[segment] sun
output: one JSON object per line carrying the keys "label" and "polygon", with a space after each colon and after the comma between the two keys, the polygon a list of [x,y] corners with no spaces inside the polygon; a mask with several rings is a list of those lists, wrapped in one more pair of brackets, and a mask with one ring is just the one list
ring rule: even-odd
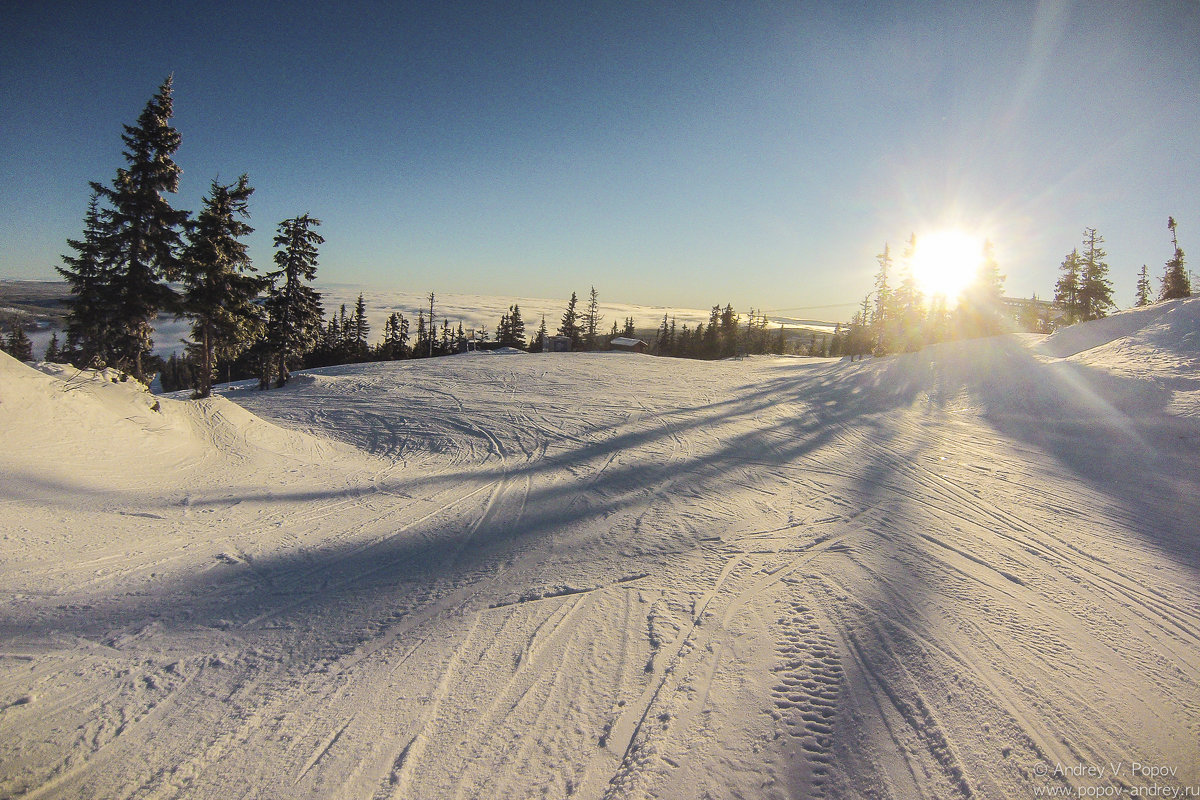
{"label": "sun", "polygon": [[917,236],[911,263],[913,276],[919,286],[927,295],[944,297],[952,305],[976,275],[983,258],[983,243],[981,239],[959,229],[946,229]]}

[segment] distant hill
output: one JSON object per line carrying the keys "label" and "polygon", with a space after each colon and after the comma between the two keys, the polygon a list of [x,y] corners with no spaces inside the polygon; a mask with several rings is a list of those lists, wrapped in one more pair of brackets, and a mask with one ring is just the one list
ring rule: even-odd
{"label": "distant hill", "polygon": [[28,328],[62,328],[67,310],[66,301],[70,296],[67,284],[63,282],[20,280],[0,280],[0,325],[6,327],[16,321]]}

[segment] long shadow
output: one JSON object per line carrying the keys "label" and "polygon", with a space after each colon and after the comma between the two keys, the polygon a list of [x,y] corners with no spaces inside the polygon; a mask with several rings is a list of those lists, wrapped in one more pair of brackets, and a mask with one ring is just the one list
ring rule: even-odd
{"label": "long shadow", "polygon": [[[434,519],[374,544],[346,544],[261,557],[251,565],[226,565],[155,588],[150,596],[97,598],[94,609],[64,609],[40,621],[27,619],[0,627],[3,636],[40,636],[59,629],[100,637],[115,627],[153,618],[163,625],[226,627],[300,606],[308,613],[365,600],[382,603],[400,587],[442,587],[484,581],[517,543],[530,544],[553,532],[632,509],[651,507],[661,496],[687,492],[719,497],[727,490],[729,469],[749,465],[770,482],[772,468],[793,465],[832,443],[846,425],[867,425],[886,434],[889,415],[922,406],[937,414],[963,399],[980,404],[984,419],[1001,435],[1037,446],[1141,523],[1136,532],[1200,575],[1191,514],[1175,515],[1175,509],[1195,510],[1197,425],[1164,414],[1171,393],[1085,367],[1041,363],[1013,340],[1000,339],[989,348],[945,347],[879,361],[813,367],[780,365],[778,377],[744,387],[746,395],[662,412],[659,424],[621,431],[618,423],[589,432],[591,440],[574,450],[527,461],[438,474],[436,481],[482,486],[503,478],[544,477],[570,464],[589,465],[616,454],[664,444],[670,436],[722,426],[731,431],[718,445],[687,460],[615,464],[607,468],[588,503],[571,503],[581,488],[572,481],[534,481],[517,529],[506,520],[483,526],[464,544],[465,531]],[[414,493],[428,486],[429,476],[403,476],[384,479],[370,489],[251,492],[193,501],[193,505],[229,505],[241,501],[317,503],[374,492]],[[859,464],[859,502],[875,503],[893,462],[882,457]],[[784,402],[806,411],[759,426],[753,420]],[[44,479],[34,494],[77,493],[87,488]],[[164,502],[137,512],[178,510]]]}

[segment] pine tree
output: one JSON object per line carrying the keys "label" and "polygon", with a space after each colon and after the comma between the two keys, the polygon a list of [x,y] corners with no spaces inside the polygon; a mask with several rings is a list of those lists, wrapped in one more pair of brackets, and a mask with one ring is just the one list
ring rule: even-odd
{"label": "pine tree", "polygon": [[160,310],[175,309],[177,298],[166,282],[180,277],[179,254],[183,246],[181,235],[188,216],[186,211],[174,210],[162,194],[176,192],[181,171],[172,158],[182,139],[169,122],[173,114],[172,80],[169,76],[145,107],[135,126],[124,126],[123,141],[126,147],[123,154],[129,166],[119,168],[110,188],[94,181],[90,186],[109,206],[100,211],[104,231],[102,249],[112,271],[113,306],[119,326],[114,347],[117,360],[131,370],[136,378],[146,383],[142,359],[152,346],[152,323]]}
{"label": "pine tree", "polygon": [[844,351],[842,328],[842,324],[837,321],[829,345],[827,354],[831,357],[836,357],[842,355]]}
{"label": "pine tree", "polygon": [[539,328],[529,346],[530,353],[539,353],[543,352],[548,335],[548,331],[546,326],[545,315],[542,314]]}
{"label": "pine tree", "polygon": [[380,357],[384,360],[394,360],[406,358],[408,354],[407,349],[407,344],[409,336],[409,328],[407,320],[403,315],[397,312],[392,312],[386,320],[385,325],[384,343],[380,351]]}
{"label": "pine tree", "polygon": [[892,291],[890,285],[890,271],[893,265],[889,245],[885,242],[884,250],[876,256],[879,269],[875,277],[875,302],[873,315],[869,323],[873,329],[874,353],[878,356],[892,351]]}
{"label": "pine tree", "polygon": [[873,350],[873,334],[871,330],[871,300],[872,294],[868,293],[864,297],[859,311],[852,320],[847,334],[850,354],[852,362],[855,356],[861,357]]}
{"label": "pine tree", "polygon": [[265,274],[271,285],[265,304],[267,315],[266,346],[274,365],[276,387],[286,385],[292,361],[316,347],[322,321],[321,294],[306,283],[315,280],[317,268],[317,246],[325,241],[313,228],[322,224],[320,220],[305,214],[279,223],[273,240],[275,271]]}
{"label": "pine tree", "polygon": [[[733,309],[731,303],[727,304],[719,313],[719,331],[717,335],[719,342],[717,346],[717,355],[723,358],[727,358],[736,354],[738,350],[738,332],[739,316]],[[712,316],[710,311],[710,329],[712,324]]]}
{"label": "pine tree", "polygon": [[599,325],[603,318],[598,313],[598,294],[596,288],[591,286],[588,305],[583,317],[582,326],[583,346],[585,350],[591,351],[597,349]]}
{"label": "pine tree", "polygon": [[579,324],[579,317],[576,309],[577,303],[577,295],[573,291],[558,331],[559,335],[567,337],[571,340],[571,349],[575,351],[581,349],[583,338]]}
{"label": "pine tree", "polygon": [[363,294],[361,292],[356,301],[354,314],[351,320],[349,337],[353,359],[357,361],[366,360],[368,352],[368,337],[370,329],[366,314]]}
{"label": "pine tree", "polygon": [[415,344],[412,357],[417,358],[427,357],[429,354],[429,345],[428,341],[429,337],[423,309],[419,309]]}
{"label": "pine tree", "polygon": [[1080,265],[1078,249],[1073,249],[1065,258],[1060,267],[1061,276],[1055,286],[1054,302],[1064,311],[1064,317],[1067,324],[1073,324],[1081,317],[1081,306],[1079,297],[1080,283]]}
{"label": "pine tree", "polygon": [[195,375],[195,398],[209,397],[218,359],[233,360],[263,334],[265,326],[261,310],[256,301],[268,282],[254,273],[246,246],[240,239],[254,231],[244,220],[249,218],[248,201],[253,191],[245,174],[234,184],[222,185],[213,179],[209,193],[203,200],[203,208],[194,223],[189,226],[187,247],[182,260],[183,308],[193,322],[191,347],[198,368]]}
{"label": "pine tree", "polygon": [[338,315],[337,328],[339,335],[337,346],[339,353],[339,363],[344,363],[348,358],[351,348],[352,337],[353,333],[352,324],[347,312],[347,308],[345,304],[341,304]]}
{"label": "pine tree", "polygon": [[736,327],[730,336],[729,332],[721,327],[721,308],[718,304],[711,307],[709,321],[698,339],[698,352],[702,358],[715,359],[726,355],[731,337],[735,343],[737,336]]}
{"label": "pine tree", "polygon": [[526,348],[526,327],[518,304],[514,304],[510,309],[509,318],[510,328],[509,335],[512,347],[522,349]]}
{"label": "pine tree", "polygon": [[1000,273],[994,253],[994,247],[990,240],[984,242],[981,259],[972,282],[965,290],[959,306],[959,318],[962,334],[969,337],[996,335],[1004,330],[1003,300],[1003,286],[1006,276]]}
{"label": "pine tree", "polygon": [[1043,325],[1042,308],[1036,293],[1034,293],[1029,300],[1022,305],[1017,316],[1017,322],[1020,329],[1027,332],[1036,333],[1049,333],[1047,325]]}
{"label": "pine tree", "polygon": [[430,292],[429,297],[428,340],[428,354],[431,358],[434,354],[434,350],[436,339],[436,327],[434,311],[435,307],[435,296],[434,292]]}
{"label": "pine tree", "polygon": [[49,363],[59,363],[62,356],[56,331],[54,331],[49,342],[46,347],[43,360]]}
{"label": "pine tree", "polygon": [[925,343],[924,318],[924,298],[910,269],[905,268],[901,273],[901,281],[894,294],[897,338],[894,346],[906,352],[912,352],[920,348]]}
{"label": "pine tree", "polygon": [[69,239],[68,244],[77,254],[73,256],[61,256],[65,266],[56,269],[68,284],[72,297],[68,302],[69,310],[66,323],[68,348],[62,355],[82,366],[98,365],[111,360],[116,342],[118,325],[111,262],[105,251],[106,231],[99,209],[99,194],[93,191],[85,214],[83,237],[78,240]]}
{"label": "pine tree", "polygon": [[625,320],[625,324],[622,333],[622,335],[628,338],[636,338],[636,331],[633,317],[631,316]]}
{"label": "pine tree", "polygon": [[1079,257],[1080,273],[1078,296],[1083,321],[1097,319],[1107,315],[1109,309],[1113,307],[1112,294],[1112,285],[1107,276],[1109,268],[1104,259],[1107,254],[1100,246],[1104,241],[1094,228],[1085,228],[1083,236],[1083,250]]}
{"label": "pine tree", "polygon": [[33,360],[32,344],[19,322],[13,322],[10,328],[10,334],[4,349],[14,358],[19,361],[29,362]]}
{"label": "pine tree", "polygon": [[329,318],[324,327],[319,345],[320,355],[319,360],[308,366],[322,366],[336,363],[336,355],[340,348],[341,336],[336,314],[331,313]]}
{"label": "pine tree", "polygon": [[511,337],[510,318],[507,311],[501,318],[497,326],[496,333],[496,342],[503,346],[506,346]]}
{"label": "pine tree", "polygon": [[1192,296],[1189,276],[1184,268],[1184,253],[1178,244],[1176,232],[1176,223],[1173,217],[1168,217],[1168,227],[1172,235],[1174,250],[1173,257],[1167,261],[1159,297],[1160,301]]}
{"label": "pine tree", "polygon": [[1140,271],[1136,287],[1134,307],[1143,307],[1151,304],[1151,284],[1148,275],[1148,267],[1144,264]]}
{"label": "pine tree", "polygon": [[193,377],[190,360],[184,358],[180,358],[173,352],[165,363],[160,374],[160,383],[163,392],[171,392],[183,389],[193,385]]}

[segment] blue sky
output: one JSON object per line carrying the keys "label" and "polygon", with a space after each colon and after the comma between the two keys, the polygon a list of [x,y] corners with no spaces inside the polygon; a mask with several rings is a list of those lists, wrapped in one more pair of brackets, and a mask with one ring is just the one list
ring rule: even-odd
{"label": "blue sky", "polygon": [[0,49],[0,278],[52,278],[67,237],[78,234],[91,180],[109,181],[121,163],[120,125],[132,122],[166,75],[173,72],[183,182],[174,204],[194,211],[214,176],[230,182],[245,171],[254,186],[252,256],[266,269],[276,222],[305,211],[324,220],[321,280],[403,290],[559,297],[594,286],[612,302],[791,309],[853,303],[870,289],[875,257],[886,241],[898,249],[910,233],[957,225],[993,239],[1010,294],[1050,294],[1059,263],[1089,225],[1105,236],[1118,302],[1127,306],[1142,262],[1157,276],[1171,253],[1165,218],[1175,215],[1184,251],[1200,253],[1200,2],[1146,3],[347,3],[8,4]]}

